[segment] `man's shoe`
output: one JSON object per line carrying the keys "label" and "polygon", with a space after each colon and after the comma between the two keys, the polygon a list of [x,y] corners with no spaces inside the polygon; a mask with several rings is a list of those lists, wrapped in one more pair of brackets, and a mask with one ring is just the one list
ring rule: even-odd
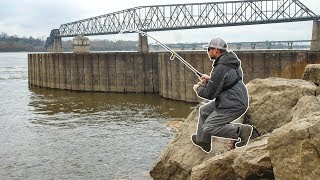
{"label": "man's shoe", "polygon": [[240,140],[238,142],[237,141],[235,145],[237,148],[246,146],[248,143],[252,134],[253,128],[251,125],[241,125],[240,128],[240,137],[239,135]]}
{"label": "man's shoe", "polygon": [[209,153],[211,150],[211,143],[207,143],[198,141],[196,139],[196,135],[192,135],[192,139],[191,137],[193,144],[194,144],[199,147],[204,151],[207,153]]}

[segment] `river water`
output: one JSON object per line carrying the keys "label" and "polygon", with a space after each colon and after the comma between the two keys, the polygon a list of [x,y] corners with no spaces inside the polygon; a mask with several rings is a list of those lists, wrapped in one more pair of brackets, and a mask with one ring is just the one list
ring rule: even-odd
{"label": "river water", "polygon": [[149,179],[149,171],[156,162],[162,151],[175,133],[165,125],[166,122],[176,118],[185,118],[192,110],[193,104],[164,99],[155,94],[88,93],[47,89],[28,86],[27,53],[0,53],[0,179]]}

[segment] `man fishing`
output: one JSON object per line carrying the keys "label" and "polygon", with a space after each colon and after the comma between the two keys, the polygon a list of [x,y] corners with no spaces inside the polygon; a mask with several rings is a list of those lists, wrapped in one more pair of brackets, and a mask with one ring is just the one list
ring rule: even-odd
{"label": "man fishing", "polygon": [[235,146],[239,148],[245,146],[248,142],[252,134],[253,127],[249,125],[232,123],[231,122],[243,115],[247,111],[249,103],[248,98],[248,92],[243,80],[243,73],[241,67],[241,63],[237,56],[234,52],[228,50],[228,45],[222,38],[213,38],[207,46],[207,52],[209,59],[213,61],[213,68],[210,74],[211,76],[204,74],[200,77],[201,82],[192,87],[199,97],[210,100],[210,102],[200,107],[199,114],[198,125],[196,135],[191,135],[192,142],[203,150],[208,153],[211,151],[211,138],[212,136],[236,140]]}
{"label": "man fishing", "polygon": [[179,59],[184,65],[200,77],[201,83],[195,84],[193,88],[199,97],[212,101],[200,107],[200,111],[197,134],[192,136],[192,142],[206,152],[211,152],[211,137],[213,136],[235,140],[236,140],[236,147],[242,147],[247,144],[252,134],[253,127],[249,125],[237,124],[231,124],[231,122],[243,115],[248,110],[248,93],[243,81],[243,75],[240,61],[234,52],[227,50],[227,43],[221,38],[213,38],[208,45],[208,55],[210,60],[214,61],[211,73],[211,77],[201,73],[170,48],[145,32],[138,29],[125,30],[125,28],[118,33],[123,33],[127,31],[140,33],[143,36],[147,36],[153,39],[160,45],[171,53],[170,59],[173,60],[175,58]]}

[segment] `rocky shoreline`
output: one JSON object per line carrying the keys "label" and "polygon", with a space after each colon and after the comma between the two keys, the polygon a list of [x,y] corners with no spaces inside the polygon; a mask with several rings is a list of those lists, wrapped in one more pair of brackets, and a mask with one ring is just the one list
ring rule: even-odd
{"label": "rocky shoreline", "polygon": [[214,138],[212,142],[213,151],[209,154],[205,153],[191,143],[190,137],[196,130],[198,113],[198,108],[193,111],[178,129],[175,136],[162,153],[158,161],[150,172],[153,179],[194,179],[192,180],[214,179],[316,179],[320,177],[320,80],[320,64],[312,64],[307,66],[303,75],[302,79],[289,79],[275,78],[257,79],[250,81],[247,85],[250,96],[250,106],[246,115],[257,128],[262,136],[252,139],[248,145],[242,148],[230,150],[229,144],[229,140]]}

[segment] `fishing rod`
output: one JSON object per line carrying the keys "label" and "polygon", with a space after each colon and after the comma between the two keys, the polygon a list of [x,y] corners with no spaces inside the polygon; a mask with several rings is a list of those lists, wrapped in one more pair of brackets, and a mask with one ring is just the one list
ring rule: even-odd
{"label": "fishing rod", "polygon": [[145,32],[138,29],[124,29],[119,32],[119,34],[122,34],[126,32],[136,32],[141,34],[141,36],[147,36],[153,39],[158,44],[164,48],[171,53],[170,60],[174,60],[176,58],[178,59],[186,66],[198,76],[200,77],[203,75],[198,70],[191,65],[184,59],[178,54],[170,48],[153,37]]}

